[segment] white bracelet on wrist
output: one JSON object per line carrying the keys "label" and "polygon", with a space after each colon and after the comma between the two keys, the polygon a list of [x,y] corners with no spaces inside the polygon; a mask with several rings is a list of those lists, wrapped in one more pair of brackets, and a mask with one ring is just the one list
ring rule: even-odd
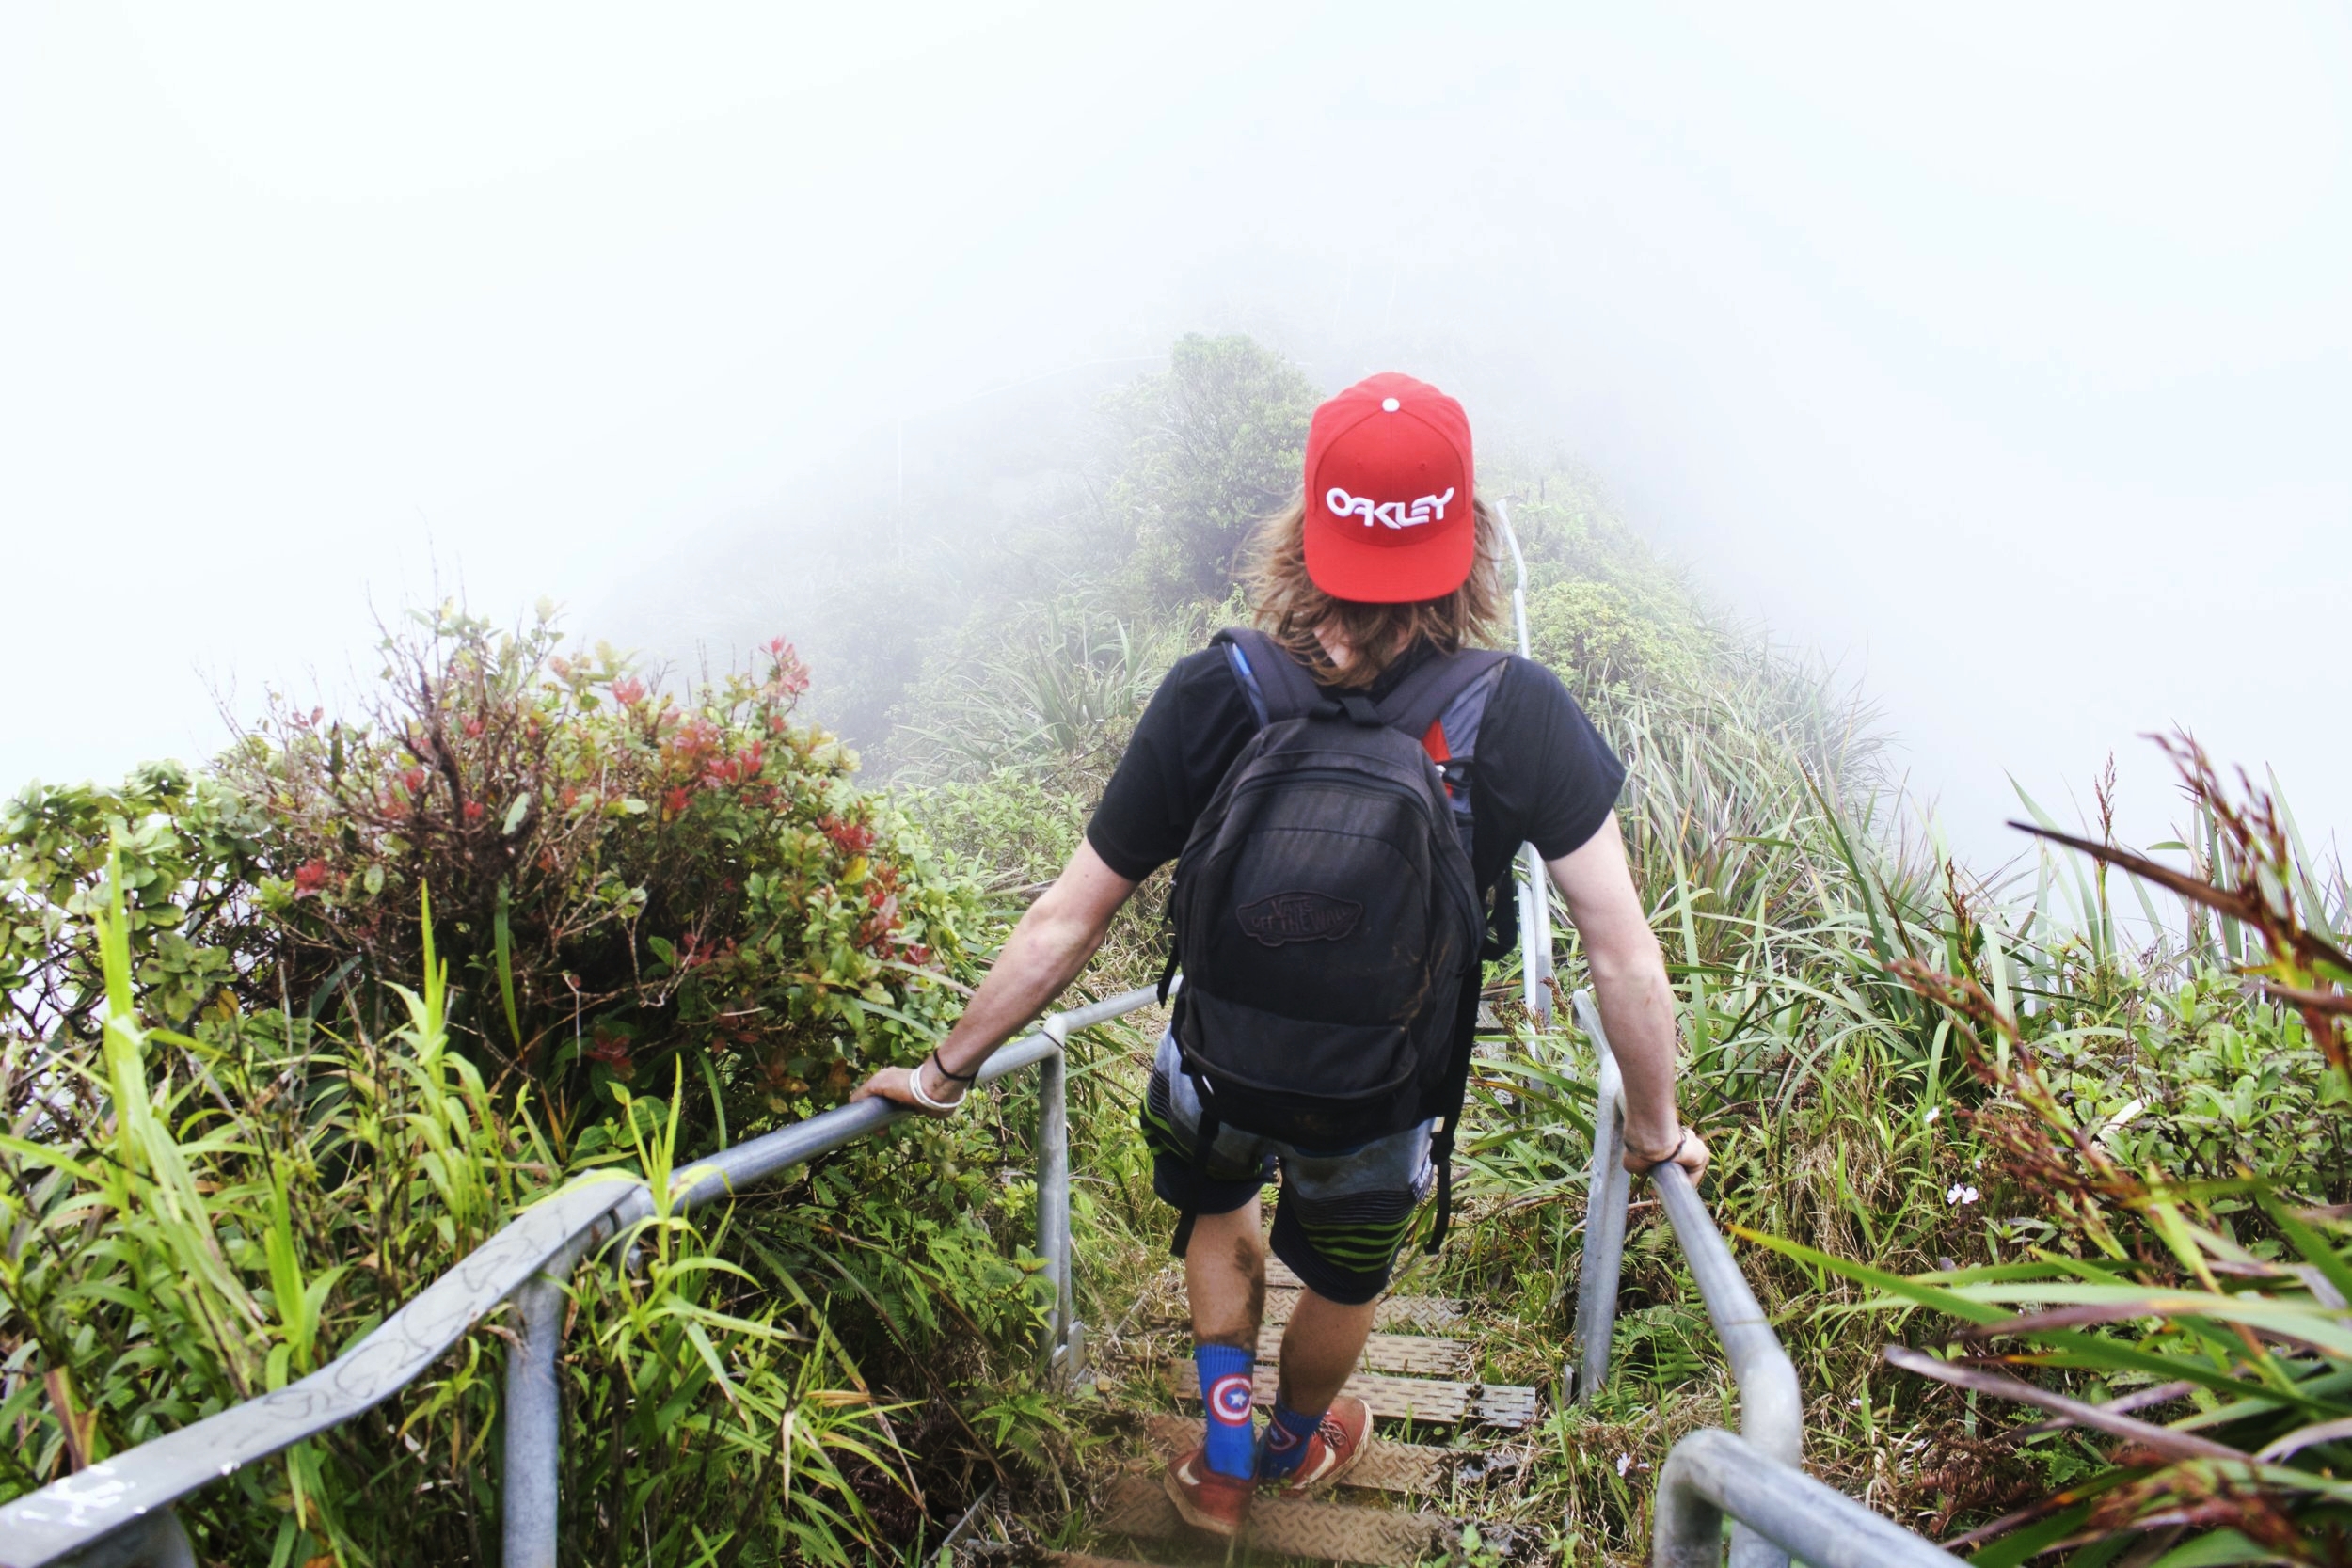
{"label": "white bracelet on wrist", "polygon": [[960,1108],[964,1097],[963,1093],[959,1093],[952,1101],[943,1101],[933,1099],[921,1085],[920,1077],[925,1063],[919,1063],[909,1074],[910,1092],[918,1105],[926,1109],[942,1114],[950,1114]]}

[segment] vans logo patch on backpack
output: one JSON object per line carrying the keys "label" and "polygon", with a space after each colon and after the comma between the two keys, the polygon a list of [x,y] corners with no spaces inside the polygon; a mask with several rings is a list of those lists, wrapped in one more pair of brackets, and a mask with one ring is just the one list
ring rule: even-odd
{"label": "vans logo patch on backpack", "polygon": [[1343,940],[1355,930],[1363,913],[1363,904],[1313,891],[1295,891],[1272,895],[1238,908],[1235,914],[1244,931],[1265,947],[1277,947],[1290,942]]}

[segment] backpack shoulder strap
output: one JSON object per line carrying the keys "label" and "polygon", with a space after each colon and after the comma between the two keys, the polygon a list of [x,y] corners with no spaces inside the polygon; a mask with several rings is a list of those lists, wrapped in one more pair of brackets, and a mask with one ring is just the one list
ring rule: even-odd
{"label": "backpack shoulder strap", "polygon": [[1222,647],[1262,727],[1310,713],[1323,699],[1323,693],[1298,661],[1263,631],[1250,627],[1232,627],[1216,632],[1212,644]]}
{"label": "backpack shoulder strap", "polygon": [[1377,707],[1382,721],[1418,742],[1459,695],[1506,658],[1502,652],[1487,649],[1466,649],[1428,659],[1409,673]]}

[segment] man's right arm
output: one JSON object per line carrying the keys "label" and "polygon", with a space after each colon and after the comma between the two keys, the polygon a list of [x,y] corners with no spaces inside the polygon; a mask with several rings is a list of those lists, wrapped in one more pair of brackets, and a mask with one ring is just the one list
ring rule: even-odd
{"label": "man's right arm", "polygon": [[[922,1089],[935,1101],[960,1101],[961,1086],[1003,1042],[1032,1019],[1069,985],[1098,947],[1114,914],[1138,884],[1111,870],[1089,843],[1083,843],[1053,886],[1025,912],[967,1006],[933,1053],[936,1061],[913,1070],[927,1072]],[[875,1072],[852,1098],[879,1097],[923,1108],[911,1091],[911,1070],[890,1067]]]}
{"label": "man's right arm", "polygon": [[1582,942],[1603,1022],[1625,1084],[1625,1132],[1628,1168],[1643,1169],[1671,1158],[1696,1177],[1707,1167],[1706,1144],[1680,1125],[1675,1093],[1677,1041],[1674,999],[1661,951],[1632,880],[1615,815],[1612,812],[1582,847],[1548,863],[1551,878],[1565,898]]}

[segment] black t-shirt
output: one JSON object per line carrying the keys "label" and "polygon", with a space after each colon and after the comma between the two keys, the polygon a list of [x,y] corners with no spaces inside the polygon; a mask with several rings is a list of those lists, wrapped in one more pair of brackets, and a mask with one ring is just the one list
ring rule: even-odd
{"label": "black t-shirt", "polygon": [[[1500,884],[1519,844],[1531,841],[1547,861],[1564,856],[1586,843],[1614,807],[1626,769],[1550,669],[1514,656],[1507,662],[1481,721],[1472,767],[1473,871],[1481,890]],[[1112,871],[1137,882],[1178,855],[1230,766],[1257,729],[1255,718],[1222,647],[1210,647],[1178,662],[1154,693],[1087,829],[1088,840]],[[1423,648],[1397,661],[1367,693],[1377,702],[1428,654]]]}

